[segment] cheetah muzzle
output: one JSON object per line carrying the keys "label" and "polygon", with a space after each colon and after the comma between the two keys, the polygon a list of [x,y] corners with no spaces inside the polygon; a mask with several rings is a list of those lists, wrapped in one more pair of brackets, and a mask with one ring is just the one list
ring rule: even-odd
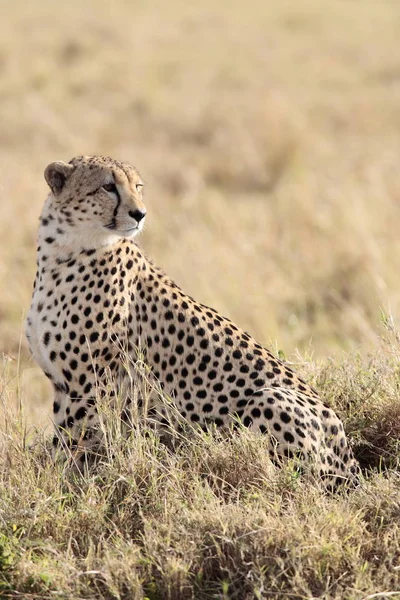
{"label": "cheetah muzzle", "polygon": [[[343,426],[336,414],[319,399],[315,391],[287,366],[230,321],[187,295],[142,253],[132,238],[143,228],[146,212],[143,200],[143,183],[136,169],[126,163],[99,156],[79,156],[67,163],[55,161],[46,168],[45,177],[51,191],[41,213],[37,250],[38,266],[26,329],[32,355],[54,386],[53,412],[56,430],[53,444],[67,448],[82,460],[95,442],[99,399],[123,392],[129,403],[136,374],[136,359],[139,348],[154,380],[173,401],[177,413],[181,419],[204,427],[211,423],[220,428],[238,420],[253,431],[269,434],[271,457],[286,457],[301,454],[330,490],[341,482],[355,480],[357,467],[343,430]],[[161,424],[168,420],[165,407],[154,405],[151,409]],[[122,352],[132,359],[128,370],[122,358]],[[110,381],[114,382],[114,392],[110,392]]]}

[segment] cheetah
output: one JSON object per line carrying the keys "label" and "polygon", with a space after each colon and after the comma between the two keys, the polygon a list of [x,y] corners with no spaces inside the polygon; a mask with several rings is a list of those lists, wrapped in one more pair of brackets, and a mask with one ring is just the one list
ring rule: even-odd
{"label": "cheetah", "polygon": [[[98,421],[98,398],[105,394],[111,377],[120,390],[128,390],[127,380],[133,380],[138,347],[142,352],[151,377],[171,400],[181,419],[197,426],[225,428],[237,422],[256,432],[268,434],[271,457],[285,458],[299,455],[302,461],[307,461],[329,489],[356,478],[357,466],[339,418],[293,370],[228,319],[184,293],[164,272],[145,256],[133,239],[143,228],[146,216],[143,194],[143,182],[137,170],[128,164],[102,156],[77,156],[68,163],[60,161],[48,164],[44,175],[50,190],[40,217],[37,254],[37,269],[31,305],[26,324],[26,332],[32,355],[52,383],[54,390],[53,414],[56,432],[52,443],[80,452],[80,458],[89,453]],[[155,413],[161,424],[167,422],[165,408]],[[133,359],[128,369],[122,358],[122,351]]]}

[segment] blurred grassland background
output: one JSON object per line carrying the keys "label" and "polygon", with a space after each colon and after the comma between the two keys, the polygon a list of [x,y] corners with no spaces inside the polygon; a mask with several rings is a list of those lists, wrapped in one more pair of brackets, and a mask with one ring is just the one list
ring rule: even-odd
{"label": "blurred grassland background", "polygon": [[51,405],[49,390],[42,374],[30,359],[23,333],[23,321],[29,306],[35,267],[35,241],[39,215],[47,192],[42,173],[47,163],[79,154],[101,153],[134,163],[145,179],[148,221],[139,243],[191,296],[214,307],[254,335],[261,343],[279,348],[289,357],[296,350],[320,360],[359,348],[364,355],[379,345],[382,309],[392,313],[395,324],[400,320],[400,7],[397,0],[289,1],[214,2],[76,1],[58,3],[46,0],[31,2],[0,0],[0,291],[0,351],[5,355],[1,380],[6,383],[8,397],[25,399],[28,422],[42,424]]}

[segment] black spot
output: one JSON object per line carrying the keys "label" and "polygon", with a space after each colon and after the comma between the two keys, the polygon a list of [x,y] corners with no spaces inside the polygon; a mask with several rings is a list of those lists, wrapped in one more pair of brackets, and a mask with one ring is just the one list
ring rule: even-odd
{"label": "black spot", "polygon": [[70,371],[65,369],[63,369],[62,372],[65,378],[70,382],[72,379],[72,375]]}
{"label": "black spot", "polygon": [[253,421],[251,417],[250,416],[246,416],[243,420],[243,425],[246,427],[251,427],[253,423]]}
{"label": "black spot", "polygon": [[257,360],[254,364],[254,368],[259,371],[261,371],[264,367],[265,366],[265,362],[261,359],[257,359]]}
{"label": "black spot", "polygon": [[285,433],[284,431],[284,439],[289,443],[294,443],[294,437],[291,433],[286,431]]}
{"label": "black spot", "polygon": [[300,427],[297,427],[295,430],[298,436],[304,439],[306,436],[306,435]]}
{"label": "black spot", "polygon": [[86,416],[87,412],[87,411],[86,407],[83,406],[79,408],[75,414],[75,418],[76,420],[80,420]]}

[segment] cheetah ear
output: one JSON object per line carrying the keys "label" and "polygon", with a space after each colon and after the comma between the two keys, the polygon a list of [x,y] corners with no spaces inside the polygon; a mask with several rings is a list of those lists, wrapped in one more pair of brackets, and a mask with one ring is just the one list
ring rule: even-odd
{"label": "cheetah ear", "polygon": [[45,170],[44,175],[45,179],[54,195],[56,196],[60,194],[64,186],[67,179],[70,175],[74,169],[74,166],[66,163],[62,161],[57,161],[48,165]]}

